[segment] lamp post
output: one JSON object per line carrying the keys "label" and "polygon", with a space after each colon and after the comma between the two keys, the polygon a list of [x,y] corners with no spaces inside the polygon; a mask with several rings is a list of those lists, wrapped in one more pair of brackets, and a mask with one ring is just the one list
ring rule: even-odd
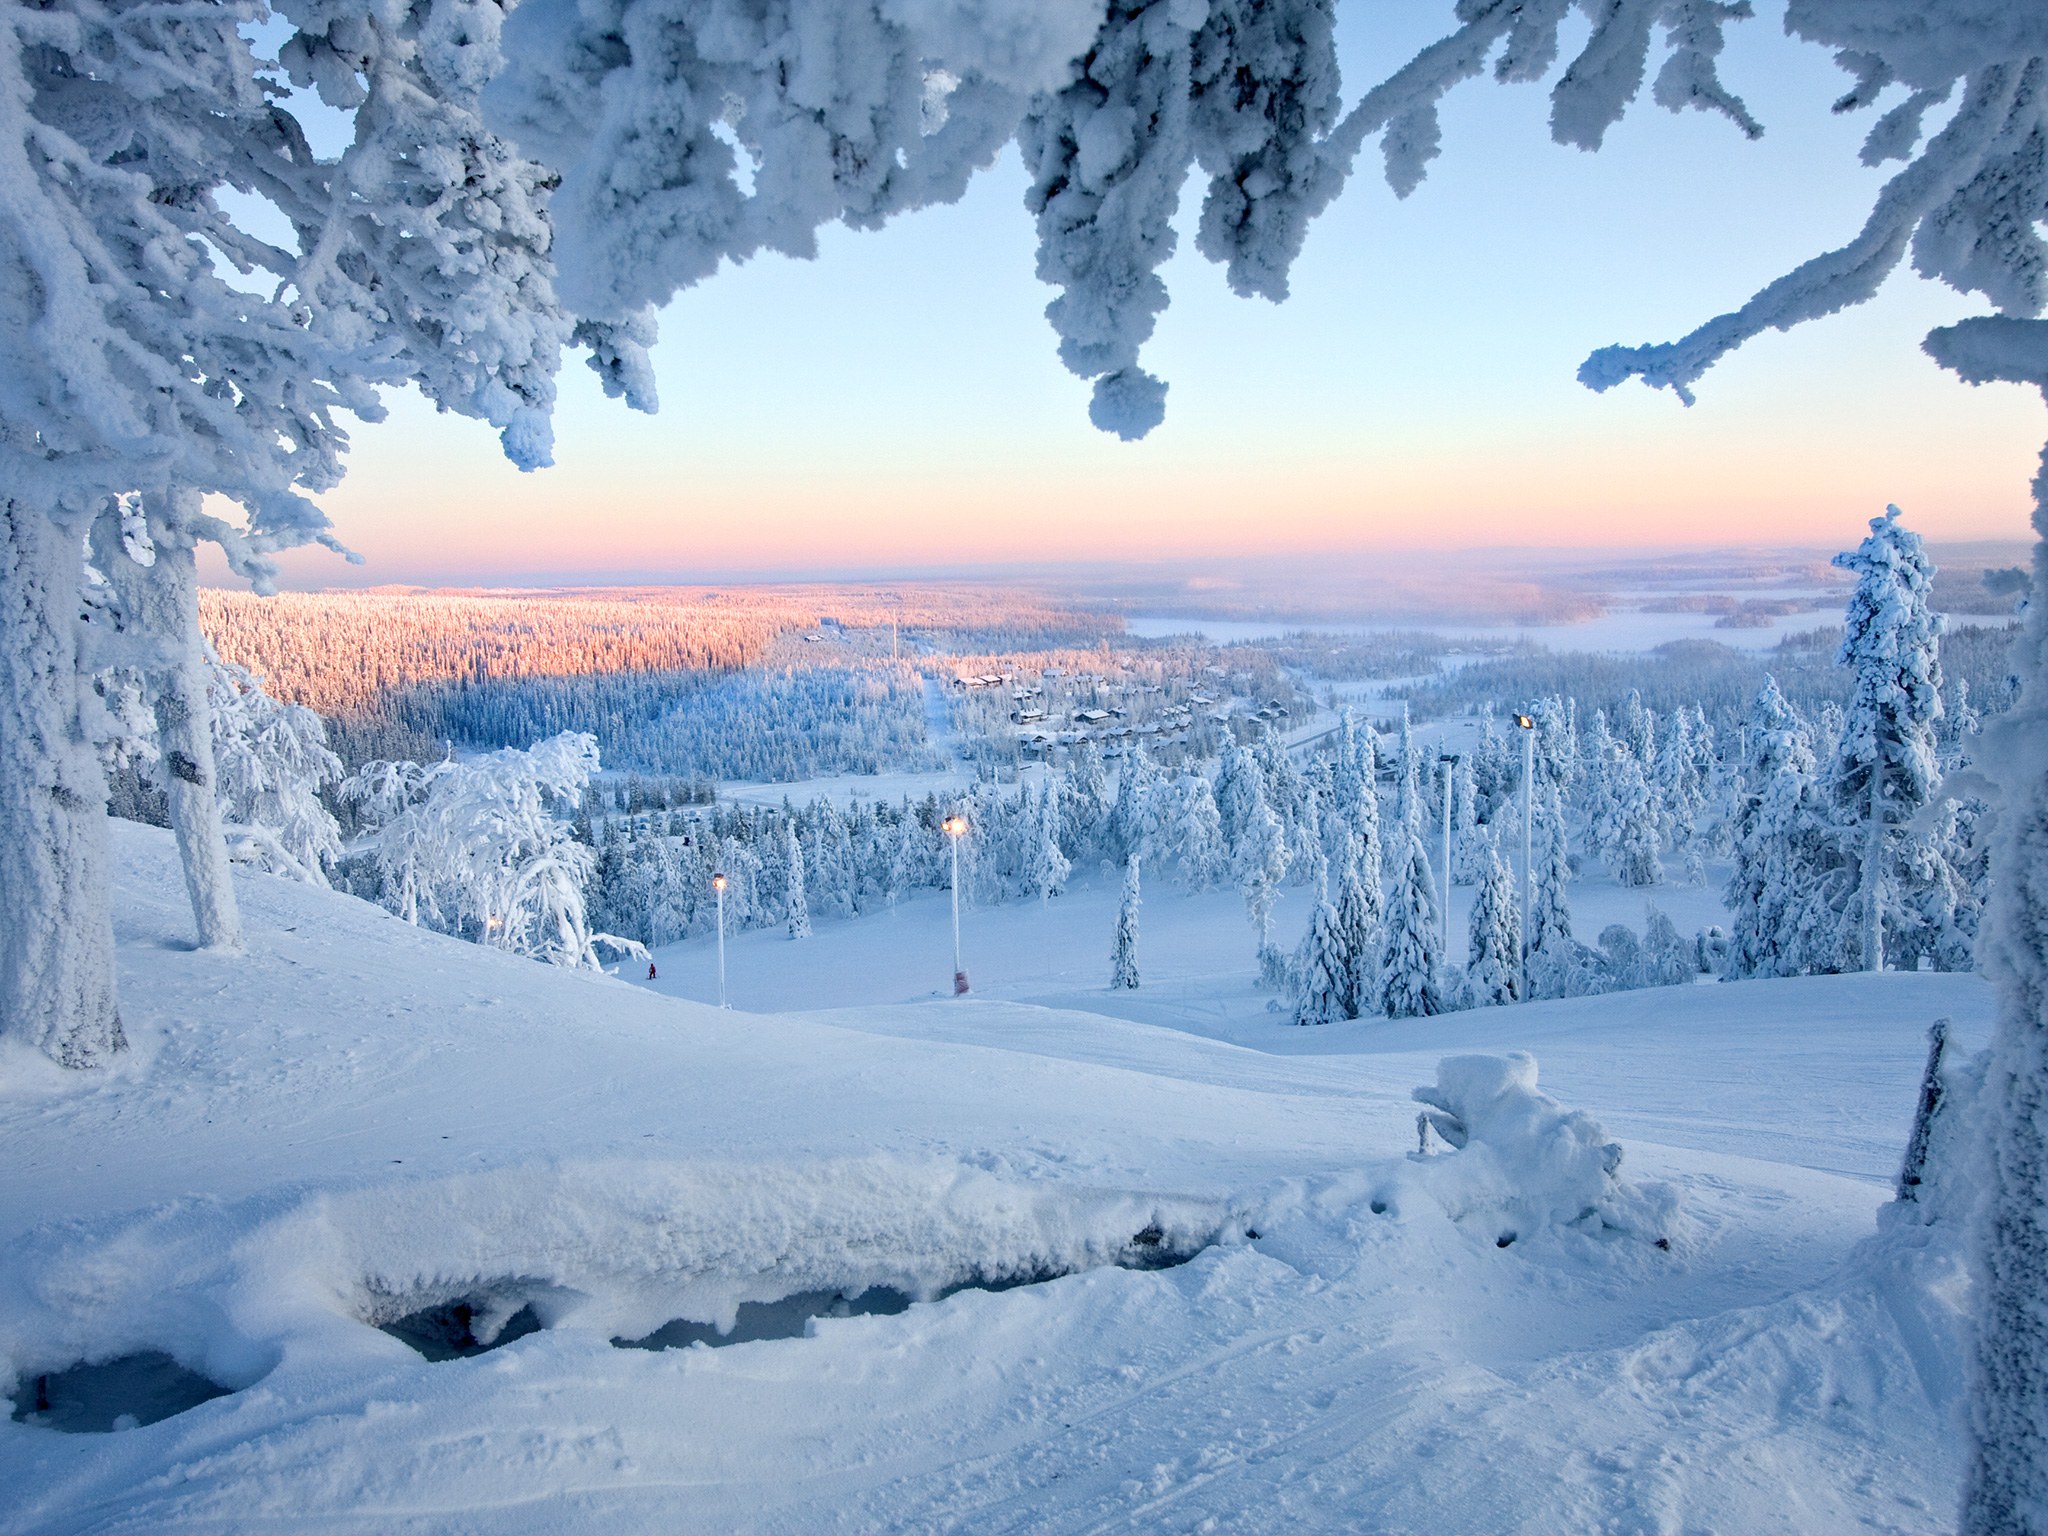
{"label": "lamp post", "polygon": [[1450,914],[1452,887],[1454,788],[1455,768],[1462,759],[1458,754],[1444,753],[1438,758],[1444,769],[1443,820],[1443,871],[1442,878],[1443,904],[1440,918],[1444,951],[1447,962],[1450,954]]}
{"label": "lamp post", "polygon": [[1523,833],[1520,994],[1523,1001],[1531,998],[1530,972],[1530,955],[1533,944],[1533,817],[1535,722],[1530,714],[1518,714],[1515,718],[1516,726],[1524,732],[1525,754],[1523,795],[1524,800]]}
{"label": "lamp post", "polygon": [[954,974],[954,995],[965,995],[969,990],[969,979],[962,965],[960,927],[960,872],[959,853],[961,840],[968,830],[968,823],[963,815],[955,813],[946,817],[940,825],[948,837],[951,851],[951,894]]}
{"label": "lamp post", "polygon": [[725,893],[729,883],[727,876],[722,872],[713,874],[712,883],[717,900],[718,1005],[722,1009],[729,1007],[727,1000],[725,950]]}

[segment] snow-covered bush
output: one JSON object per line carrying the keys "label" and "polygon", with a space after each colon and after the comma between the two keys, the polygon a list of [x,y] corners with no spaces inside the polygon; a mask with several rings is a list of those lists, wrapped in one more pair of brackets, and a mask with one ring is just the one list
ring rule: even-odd
{"label": "snow-covered bush", "polygon": [[216,660],[210,663],[208,692],[212,716],[216,792],[233,856],[260,869],[322,886],[342,852],[338,823],[319,796],[322,789],[342,778],[342,762],[327,746],[324,722],[313,710],[272,699],[255,676],[242,667]]}
{"label": "snow-covered bush", "polygon": [[508,748],[469,762],[449,760],[433,765],[373,763],[351,776],[340,789],[367,828],[357,843],[379,874],[384,905],[407,921],[562,966],[599,968],[582,897],[596,854],[574,837],[570,817],[598,763],[597,747],[588,734],[564,733],[524,751]]}
{"label": "snow-covered bush", "polygon": [[1537,1062],[1528,1053],[1445,1057],[1438,1065],[1436,1085],[1413,1089],[1421,1124],[1453,1149],[1451,1155],[1424,1158],[1429,1188],[1456,1222],[1477,1228],[1503,1246],[1551,1227],[1585,1233],[1620,1233],[1668,1244],[1677,1216],[1677,1192],[1663,1183],[1630,1183],[1619,1176],[1624,1152],[1586,1111],[1568,1110],[1537,1087]]}

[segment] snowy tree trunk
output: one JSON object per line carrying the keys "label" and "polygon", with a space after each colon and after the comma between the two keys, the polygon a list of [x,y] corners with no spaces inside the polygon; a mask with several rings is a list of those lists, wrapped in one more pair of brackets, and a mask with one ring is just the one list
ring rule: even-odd
{"label": "snowy tree trunk", "polygon": [[0,506],[0,910],[0,1032],[35,1045],[63,1065],[81,1068],[102,1065],[125,1046],[115,995],[105,782],[81,717],[85,685],[77,617],[81,569],[81,530],[10,499]]}
{"label": "snowy tree trunk", "polygon": [[207,949],[239,949],[241,932],[218,801],[211,712],[198,614],[195,543],[187,528],[199,509],[198,493],[184,489],[148,502],[148,529],[155,548],[154,564],[145,569],[123,552],[109,516],[94,529],[97,561],[115,584],[127,616],[156,648],[159,659],[149,669],[169,817],[178,846],[200,946]]}
{"label": "snowy tree trunk", "polygon": [[[1978,1228],[1980,1283],[1971,1400],[1973,1450],[1962,1522],[1964,1536],[2048,1531],[2048,1310],[2041,1299],[2048,1294],[2048,602],[2035,598],[2013,660],[2023,685],[2019,700],[1986,740],[1985,763],[2002,789],[1993,848],[1993,882],[1983,968],[1997,987],[2000,1005],[1986,1090],[1994,1182]],[[2037,481],[2036,530],[2048,540],[2048,467]],[[2048,593],[2048,541],[2035,548],[2035,593]]]}
{"label": "snowy tree trunk", "polygon": [[1863,903],[1863,970],[1882,973],[1885,965],[1883,941],[1883,864],[1885,833],[1883,793],[1883,759],[1881,753],[1871,768],[1871,788],[1870,823],[1862,869]]}
{"label": "snowy tree trunk", "polygon": [[1141,902],[1139,860],[1134,853],[1127,861],[1112,951],[1112,989],[1137,989],[1140,984],[1137,957],[1140,906]]}

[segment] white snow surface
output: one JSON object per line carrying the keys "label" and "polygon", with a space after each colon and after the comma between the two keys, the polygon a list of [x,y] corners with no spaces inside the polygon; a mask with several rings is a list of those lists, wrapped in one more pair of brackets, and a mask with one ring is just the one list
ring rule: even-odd
{"label": "white snow surface", "polygon": [[[235,1391],[153,1425],[89,1435],[0,1420],[0,1532],[143,1531],[1931,1531],[1952,1529],[1960,1474],[1961,1271],[1942,1223],[1875,1222],[1907,1133],[1928,1021],[1946,1013],[1973,1050],[1989,1033],[1990,989],[1966,975],[1857,976],[1665,989],[1387,1024],[1237,1030],[1238,1044],[1176,1028],[1170,987],[1145,1021],[1020,1002],[921,1001],[812,1015],[730,1013],[440,938],[333,892],[238,872],[246,954],[193,951],[169,835],[120,825],[117,929],[129,1056],[89,1079],[18,1052],[0,1058],[0,1390],[74,1363],[160,1349]],[[1005,1291],[967,1290],[890,1315],[818,1318],[803,1337],[656,1352],[612,1346],[680,1316],[723,1326],[740,1303],[881,1284],[930,1298],[964,1280],[1079,1272]],[[544,1328],[478,1357],[431,1363],[369,1324],[459,1296],[534,1309]],[[1417,1084],[1469,1130],[1466,1149],[1414,1158]],[[1170,1270],[1116,1268],[1145,1228],[1199,1256]],[[782,941],[795,967],[819,945]]]}

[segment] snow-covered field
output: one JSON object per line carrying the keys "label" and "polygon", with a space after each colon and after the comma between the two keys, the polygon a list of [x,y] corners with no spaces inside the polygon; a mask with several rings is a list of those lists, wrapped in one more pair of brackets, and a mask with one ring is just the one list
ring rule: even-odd
{"label": "snow-covered field", "polygon": [[[351,900],[260,877],[242,882],[248,954],[195,953],[168,835],[121,825],[118,930],[130,1058],[89,1084],[20,1054],[0,1058],[0,1377],[25,1414],[41,1375],[156,1350],[232,1391],[162,1421],[95,1434],[0,1421],[0,1531],[103,1531],[1931,1531],[1951,1529],[1958,1477],[1959,1281],[1941,1229],[1876,1224],[1907,1131],[1929,1020],[1946,1013],[1972,1047],[1988,1034],[1990,990],[1970,976],[1894,975],[1676,988],[1420,1021],[1294,1029],[1228,989],[1249,945],[1233,898],[1170,922],[1171,891],[1146,904],[1146,986],[1110,1011],[1099,893],[1012,913],[1011,935],[1047,923],[1042,954],[983,952],[970,914],[970,962],[988,999],[922,1001],[943,906],[733,946],[734,998],[745,1005],[865,1004],[812,1015],[719,1010],[441,940]],[[1435,1083],[1443,1055],[1533,1051],[1546,1088],[1626,1147],[1611,1179],[1592,1127],[1468,1063],[1443,1079],[1474,1139],[1417,1159],[1414,1086]],[[544,1326],[488,1352],[433,1362],[370,1323],[470,1301],[480,1338],[515,1311]],[[763,1331],[764,1302],[863,1295],[789,1337],[665,1350],[618,1348],[678,1318]],[[933,1300],[873,1311],[872,1286]]]}

